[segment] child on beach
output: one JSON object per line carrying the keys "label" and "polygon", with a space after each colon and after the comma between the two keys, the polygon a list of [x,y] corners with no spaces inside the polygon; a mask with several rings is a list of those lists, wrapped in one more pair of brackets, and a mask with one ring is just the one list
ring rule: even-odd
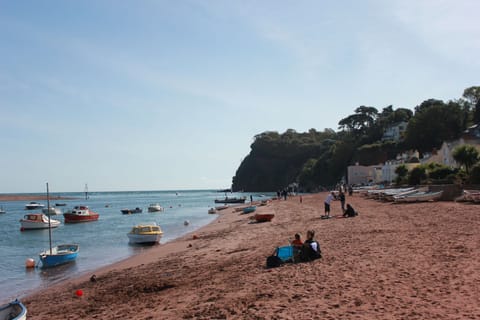
{"label": "child on beach", "polygon": [[297,232],[294,236],[294,240],[291,242],[292,246],[299,247],[301,247],[303,245],[303,241],[301,239],[301,235],[298,233]]}
{"label": "child on beach", "polygon": [[303,242],[301,239],[301,235],[298,233],[296,233],[292,242],[291,240],[291,244],[293,248],[293,253],[294,261],[299,261],[301,251],[302,245],[303,247]]}

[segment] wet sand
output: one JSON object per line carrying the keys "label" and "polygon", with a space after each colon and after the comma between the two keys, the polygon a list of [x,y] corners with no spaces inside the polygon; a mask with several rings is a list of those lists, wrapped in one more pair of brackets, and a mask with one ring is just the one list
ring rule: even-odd
{"label": "wet sand", "polygon": [[[299,197],[275,201],[256,210],[261,213],[275,213],[275,218],[270,222],[250,224],[252,214],[244,215],[230,209],[221,211],[217,220],[199,231],[126,260],[39,291],[22,300],[28,308],[28,319],[328,319],[480,319],[480,206],[451,202],[420,203],[399,205],[368,200],[356,195],[347,199],[360,213],[358,217],[322,220],[324,193],[303,196],[302,204]],[[309,263],[286,264],[274,269],[265,269],[265,261],[276,246],[286,245],[296,232],[301,232],[304,238],[307,229],[314,229],[322,248],[323,258]],[[340,204],[336,200],[332,205],[332,214],[340,216]],[[79,289],[83,290],[83,297],[77,297],[74,293]],[[94,273],[97,281],[89,281]]]}

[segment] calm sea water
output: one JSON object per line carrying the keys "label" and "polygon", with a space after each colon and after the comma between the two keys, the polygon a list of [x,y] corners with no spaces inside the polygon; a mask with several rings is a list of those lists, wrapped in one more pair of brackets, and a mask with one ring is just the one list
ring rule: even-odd
{"label": "calm sea water", "polygon": [[[52,193],[52,196],[62,196],[76,198],[72,200],[52,200],[49,204],[66,203],[66,207],[60,207],[64,211],[76,205],[88,205],[90,209],[100,214],[99,221],[75,224],[64,224],[62,215],[51,216],[63,223],[58,228],[52,229],[53,245],[72,242],[80,244],[80,252],[77,260],[73,263],[49,269],[36,268],[32,269],[25,268],[26,258],[32,258],[39,262],[38,254],[49,247],[49,239],[48,230],[20,231],[19,219],[28,213],[38,212],[40,210],[25,210],[26,201],[4,202],[0,204],[8,213],[0,215],[0,303],[6,302],[14,298],[20,298],[33,290],[40,289],[58,281],[74,277],[78,275],[121,260],[144,250],[149,250],[153,248],[129,245],[127,235],[132,226],[139,223],[154,222],[161,226],[164,233],[160,245],[193,231],[213,221],[217,215],[208,214],[208,209],[214,206],[214,198],[223,198],[224,194],[213,190],[193,191],[176,191],[96,192],[90,194],[87,201],[83,193]],[[148,213],[147,208],[150,203],[159,203],[165,208],[164,212]],[[140,207],[144,213],[127,215],[121,214],[120,209]],[[254,201],[265,195],[253,194]],[[242,196],[242,194],[229,194],[229,196]],[[190,225],[184,226],[185,220],[189,221]],[[46,206],[47,201],[38,201]]]}

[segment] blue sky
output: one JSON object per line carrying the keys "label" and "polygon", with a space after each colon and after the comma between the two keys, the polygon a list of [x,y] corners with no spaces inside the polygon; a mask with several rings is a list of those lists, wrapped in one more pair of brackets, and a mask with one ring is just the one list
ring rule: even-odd
{"label": "blue sky", "polygon": [[47,181],[52,191],[83,191],[86,182],[92,191],[226,188],[243,158],[248,154],[255,135],[265,131],[283,132],[290,127],[301,133],[311,128],[336,130],[339,120],[351,114],[360,105],[373,106],[380,110],[388,105],[412,109],[426,99],[433,98],[447,100],[460,98],[465,88],[479,84],[480,64],[480,24],[477,16],[480,11],[480,2],[475,0],[307,1],[213,1],[206,0],[150,1],[87,0],[83,1],[0,1],[0,147],[0,193],[42,192]]}

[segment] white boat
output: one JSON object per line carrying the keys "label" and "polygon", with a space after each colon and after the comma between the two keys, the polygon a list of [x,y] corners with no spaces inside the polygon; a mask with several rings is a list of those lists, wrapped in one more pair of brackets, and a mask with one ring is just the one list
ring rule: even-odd
{"label": "white boat", "polygon": [[422,191],[406,195],[394,196],[394,201],[397,202],[420,202],[435,201],[440,199],[443,193],[443,190],[435,192],[422,192]]}
{"label": "white boat", "polygon": [[411,194],[413,194],[419,192],[423,192],[427,191],[427,188],[420,188],[416,189],[412,187],[410,188],[393,189],[384,193],[383,194],[380,198],[381,199],[387,201],[394,201],[394,197],[397,196],[405,196]]}
{"label": "white boat", "polygon": [[4,305],[0,306],[0,320],[26,320],[27,318],[27,310],[25,306],[18,300],[15,300],[11,302]]}
{"label": "white boat", "polygon": [[49,228],[49,218],[50,220],[50,224],[52,228],[58,227],[61,223],[60,221],[52,219],[48,216],[44,214],[40,213],[32,213],[34,214],[29,214],[25,215],[23,219],[20,219],[21,226],[21,230],[47,229]]}
{"label": "white boat", "polygon": [[480,190],[465,190],[467,189],[463,190],[463,198],[465,201],[480,202]]}
{"label": "white boat", "polygon": [[31,202],[27,204],[26,203],[25,208],[28,210],[33,210],[41,208],[45,207],[43,206],[45,205],[35,202]]}
{"label": "white boat", "polygon": [[0,207],[0,214],[4,214],[7,212],[2,208],[4,207]]}
{"label": "white boat", "polygon": [[62,213],[62,212],[59,208],[53,207],[49,207],[47,208],[43,208],[42,211],[44,214],[51,215],[61,215]]}
{"label": "white boat", "polygon": [[161,237],[163,233],[160,227],[154,223],[152,224],[142,224],[134,226],[131,230],[127,235],[130,243],[135,244],[154,244],[159,242]]}
{"label": "white boat", "polygon": [[148,212],[158,212],[163,211],[163,207],[158,203],[153,203],[148,206]]}

